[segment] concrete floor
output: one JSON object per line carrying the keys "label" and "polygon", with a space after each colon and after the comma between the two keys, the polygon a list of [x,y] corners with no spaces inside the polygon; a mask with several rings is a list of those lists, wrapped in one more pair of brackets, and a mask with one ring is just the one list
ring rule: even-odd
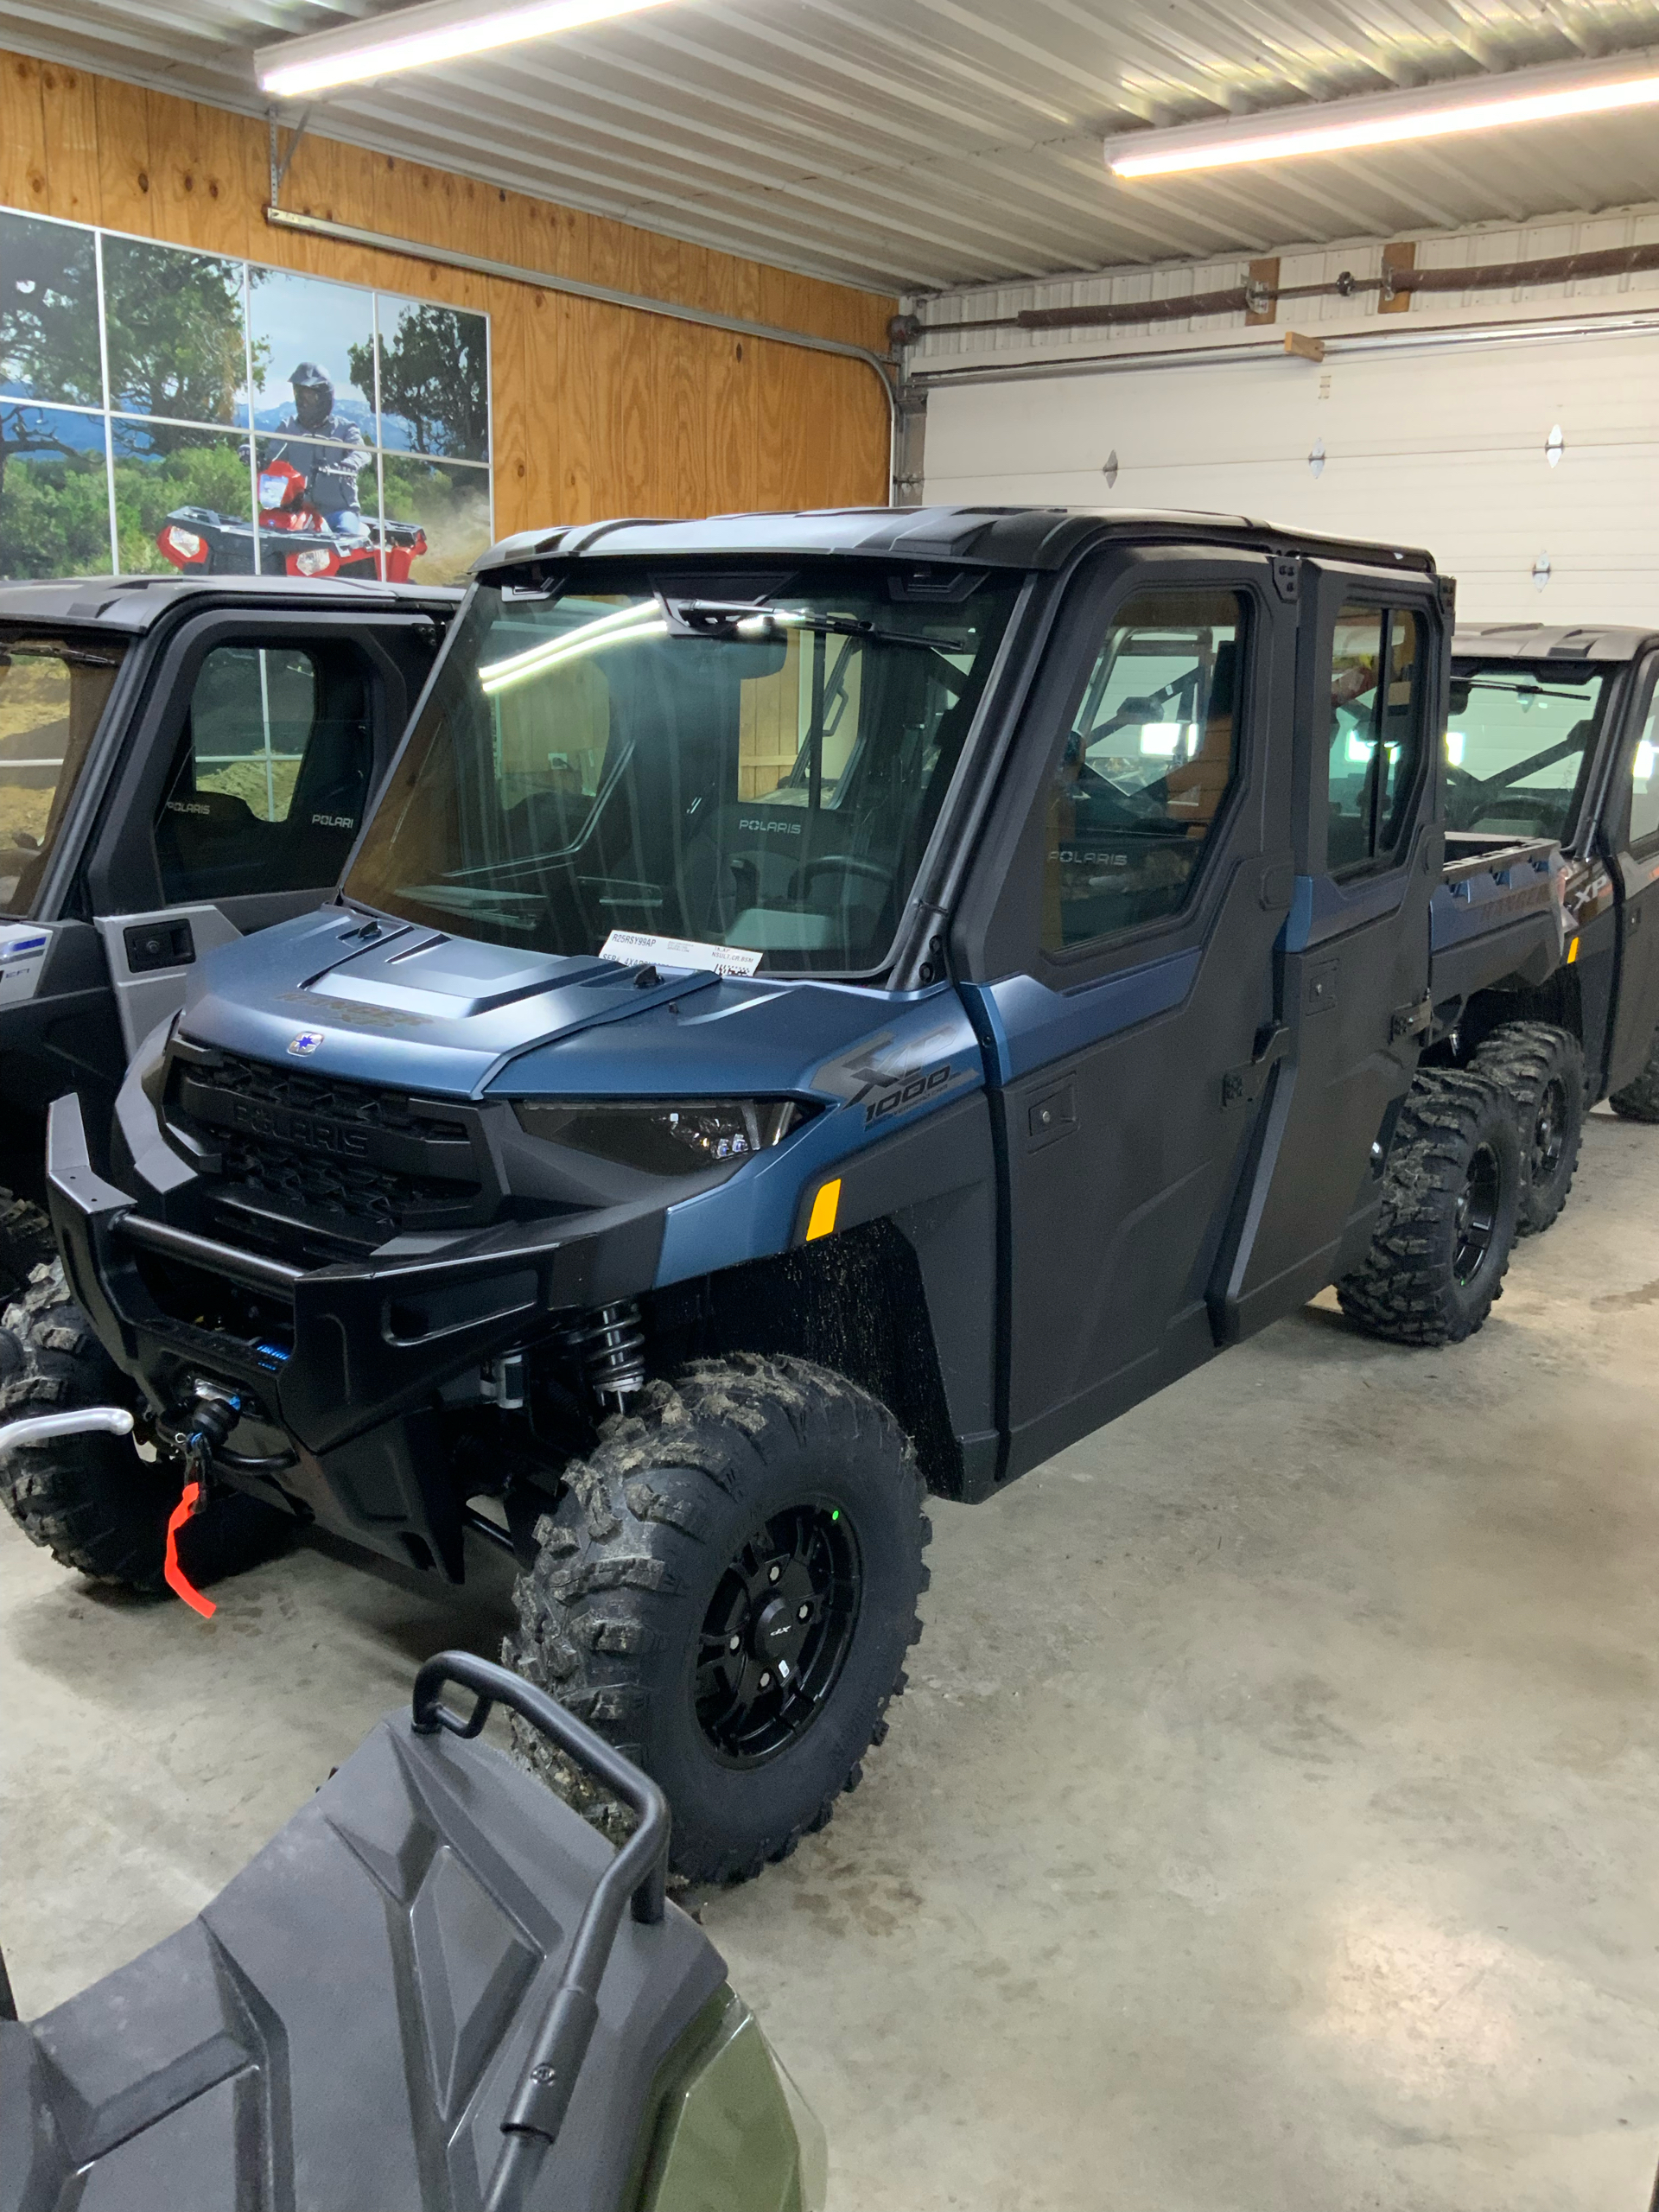
{"label": "concrete floor", "polygon": [[[834,2212],[1643,2212],[1659,2148],[1659,1135],[1596,1116],[1567,1216],[1517,1256],[1494,1321],[1462,1351],[1411,1355],[1358,1338],[1323,1301],[1058,1459],[988,1508],[938,1510],[928,1627],[888,1743],[828,1831],[753,1885],[707,1900],[704,1920],[830,2132]],[[0,1529],[8,1784],[1,1929],[24,2013],[41,2010],[179,1924],[277,1827],[444,1642],[495,1649],[506,1586],[492,1558],[458,1602],[311,1548],[220,1590],[218,1621],[98,1594],[4,1527]]]}

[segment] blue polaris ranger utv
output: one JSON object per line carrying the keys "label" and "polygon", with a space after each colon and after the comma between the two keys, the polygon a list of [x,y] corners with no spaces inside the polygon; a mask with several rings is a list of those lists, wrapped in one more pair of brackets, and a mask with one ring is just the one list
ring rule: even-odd
{"label": "blue polaris ranger utv", "polygon": [[[519,536],[486,556],[333,904],[207,958],[130,1071],[105,1179],[70,1099],[53,1109],[48,1177],[68,1280],[137,1414],[139,1436],[16,1461],[7,1486],[16,1517],[74,1566],[153,1581],[184,1462],[203,1530],[251,1500],[458,1581],[470,1537],[512,1548],[521,1567],[512,1662],[625,1748],[667,1791],[681,1872],[726,1879],[786,1853],[857,1779],[917,1635],[930,1495],[976,1501],[1335,1282],[1363,1325],[1414,1342],[1447,1342],[1478,1326],[1500,1285],[1522,1192],[1511,1099],[1478,1071],[1418,1064],[1459,1010],[1431,989],[1431,899],[1444,887],[1443,769],[1451,595],[1427,554],[1302,537],[1228,517],[927,509],[609,523]],[[1539,912],[1560,954],[1548,849],[1496,835],[1462,842],[1457,870]],[[77,1319],[37,1356],[70,1373],[91,1340]]]}

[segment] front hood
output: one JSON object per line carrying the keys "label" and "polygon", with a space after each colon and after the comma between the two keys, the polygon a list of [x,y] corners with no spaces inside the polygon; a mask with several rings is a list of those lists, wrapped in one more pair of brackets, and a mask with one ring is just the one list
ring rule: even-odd
{"label": "front hood", "polygon": [[949,1058],[958,1083],[978,1064],[971,1032],[949,986],[912,995],[812,981],[721,978],[704,972],[664,971],[661,981],[641,988],[642,971],[595,957],[546,957],[388,921],[368,940],[362,915],[335,906],[220,948],[195,968],[179,1027],[196,1042],[311,1074],[433,1096],[693,1096],[802,1093],[861,1098],[922,1065]]}

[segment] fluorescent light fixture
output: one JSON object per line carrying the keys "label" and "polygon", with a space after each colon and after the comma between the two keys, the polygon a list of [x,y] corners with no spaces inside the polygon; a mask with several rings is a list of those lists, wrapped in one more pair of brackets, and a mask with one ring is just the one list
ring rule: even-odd
{"label": "fluorescent light fixture", "polygon": [[1529,68],[1406,91],[1297,107],[1212,123],[1135,133],[1107,140],[1104,156],[1113,176],[1128,181],[1322,154],[1345,152],[1453,135],[1659,105],[1659,52],[1649,49],[1600,60]]}
{"label": "fluorescent light fixture", "polygon": [[369,19],[257,49],[254,58],[259,89],[276,98],[303,97],[407,70],[479,55],[521,41],[546,37],[668,3],[670,0],[527,0],[527,3],[481,9],[477,0],[423,0],[423,4],[402,8]]}

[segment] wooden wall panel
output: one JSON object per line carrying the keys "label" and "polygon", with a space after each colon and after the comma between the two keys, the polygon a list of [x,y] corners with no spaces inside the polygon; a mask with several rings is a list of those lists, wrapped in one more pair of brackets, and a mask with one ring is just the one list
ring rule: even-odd
{"label": "wooden wall panel", "polygon": [[[626,512],[677,515],[750,508],[882,502],[887,497],[887,419],[875,380],[866,365],[613,308],[397,256],[275,230],[262,219],[268,192],[266,128],[254,119],[0,51],[0,204],[488,312],[491,321],[497,532]],[[289,169],[283,203],[298,210],[440,245],[886,350],[893,299],[798,276],[368,150],[308,137]]]}

